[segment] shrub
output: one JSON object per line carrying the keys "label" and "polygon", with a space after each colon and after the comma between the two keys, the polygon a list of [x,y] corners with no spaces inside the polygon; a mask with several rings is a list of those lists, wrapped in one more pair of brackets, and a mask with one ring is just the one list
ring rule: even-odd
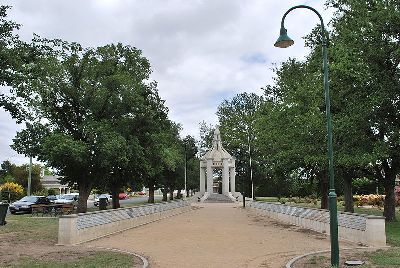
{"label": "shrub", "polygon": [[57,193],[55,189],[51,188],[47,190],[47,195],[56,195]]}
{"label": "shrub", "polygon": [[34,192],[33,195],[41,196],[45,196],[49,195],[48,192],[48,190],[44,188],[40,190]]}
{"label": "shrub", "polygon": [[357,206],[361,206],[368,205],[381,207],[382,205],[383,207],[385,195],[381,195],[372,194],[368,195],[354,195],[353,198]]}
{"label": "shrub", "polygon": [[24,192],[24,190],[22,186],[16,183],[12,182],[7,182],[1,185],[0,186],[0,192],[6,193],[8,201],[13,201],[18,199],[21,198]]}

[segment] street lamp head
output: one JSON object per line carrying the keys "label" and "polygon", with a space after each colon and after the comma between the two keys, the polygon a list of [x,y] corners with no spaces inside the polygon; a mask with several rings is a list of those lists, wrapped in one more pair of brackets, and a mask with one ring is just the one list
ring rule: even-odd
{"label": "street lamp head", "polygon": [[281,27],[280,31],[280,35],[276,42],[275,42],[274,46],[277,47],[282,48],[286,48],[294,44],[294,42],[287,34],[287,30],[283,27]]}

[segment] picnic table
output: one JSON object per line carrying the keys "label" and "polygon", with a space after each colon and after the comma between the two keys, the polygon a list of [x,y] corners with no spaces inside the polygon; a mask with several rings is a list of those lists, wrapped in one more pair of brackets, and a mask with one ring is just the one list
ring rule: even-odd
{"label": "picnic table", "polygon": [[36,215],[37,216],[41,215],[42,217],[45,216],[54,216],[54,217],[72,213],[74,208],[74,204],[49,204],[47,205],[41,204],[37,205],[32,205],[32,216]]}

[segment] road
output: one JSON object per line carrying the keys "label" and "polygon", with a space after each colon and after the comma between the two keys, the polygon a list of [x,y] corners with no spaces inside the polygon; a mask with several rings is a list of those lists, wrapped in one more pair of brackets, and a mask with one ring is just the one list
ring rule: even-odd
{"label": "road", "polygon": [[[124,200],[120,200],[120,205],[123,206],[129,204],[137,204],[146,203],[148,199],[148,196],[139,196],[135,197],[132,197],[128,199]],[[90,208],[94,208],[94,201],[93,199],[89,199],[87,202],[87,207]],[[160,201],[162,200],[162,196],[157,196],[159,195],[155,196],[155,201]],[[10,211],[8,209],[7,211],[7,215],[10,215]]]}

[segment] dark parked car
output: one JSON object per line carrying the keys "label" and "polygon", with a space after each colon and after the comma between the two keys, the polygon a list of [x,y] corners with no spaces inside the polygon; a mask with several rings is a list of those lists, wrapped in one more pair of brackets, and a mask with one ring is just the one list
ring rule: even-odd
{"label": "dark parked car", "polygon": [[11,214],[15,214],[18,212],[31,213],[32,211],[31,205],[41,204],[45,204],[46,205],[50,204],[50,200],[47,197],[43,196],[26,196],[21,199],[15,202],[10,204],[9,209]]}

